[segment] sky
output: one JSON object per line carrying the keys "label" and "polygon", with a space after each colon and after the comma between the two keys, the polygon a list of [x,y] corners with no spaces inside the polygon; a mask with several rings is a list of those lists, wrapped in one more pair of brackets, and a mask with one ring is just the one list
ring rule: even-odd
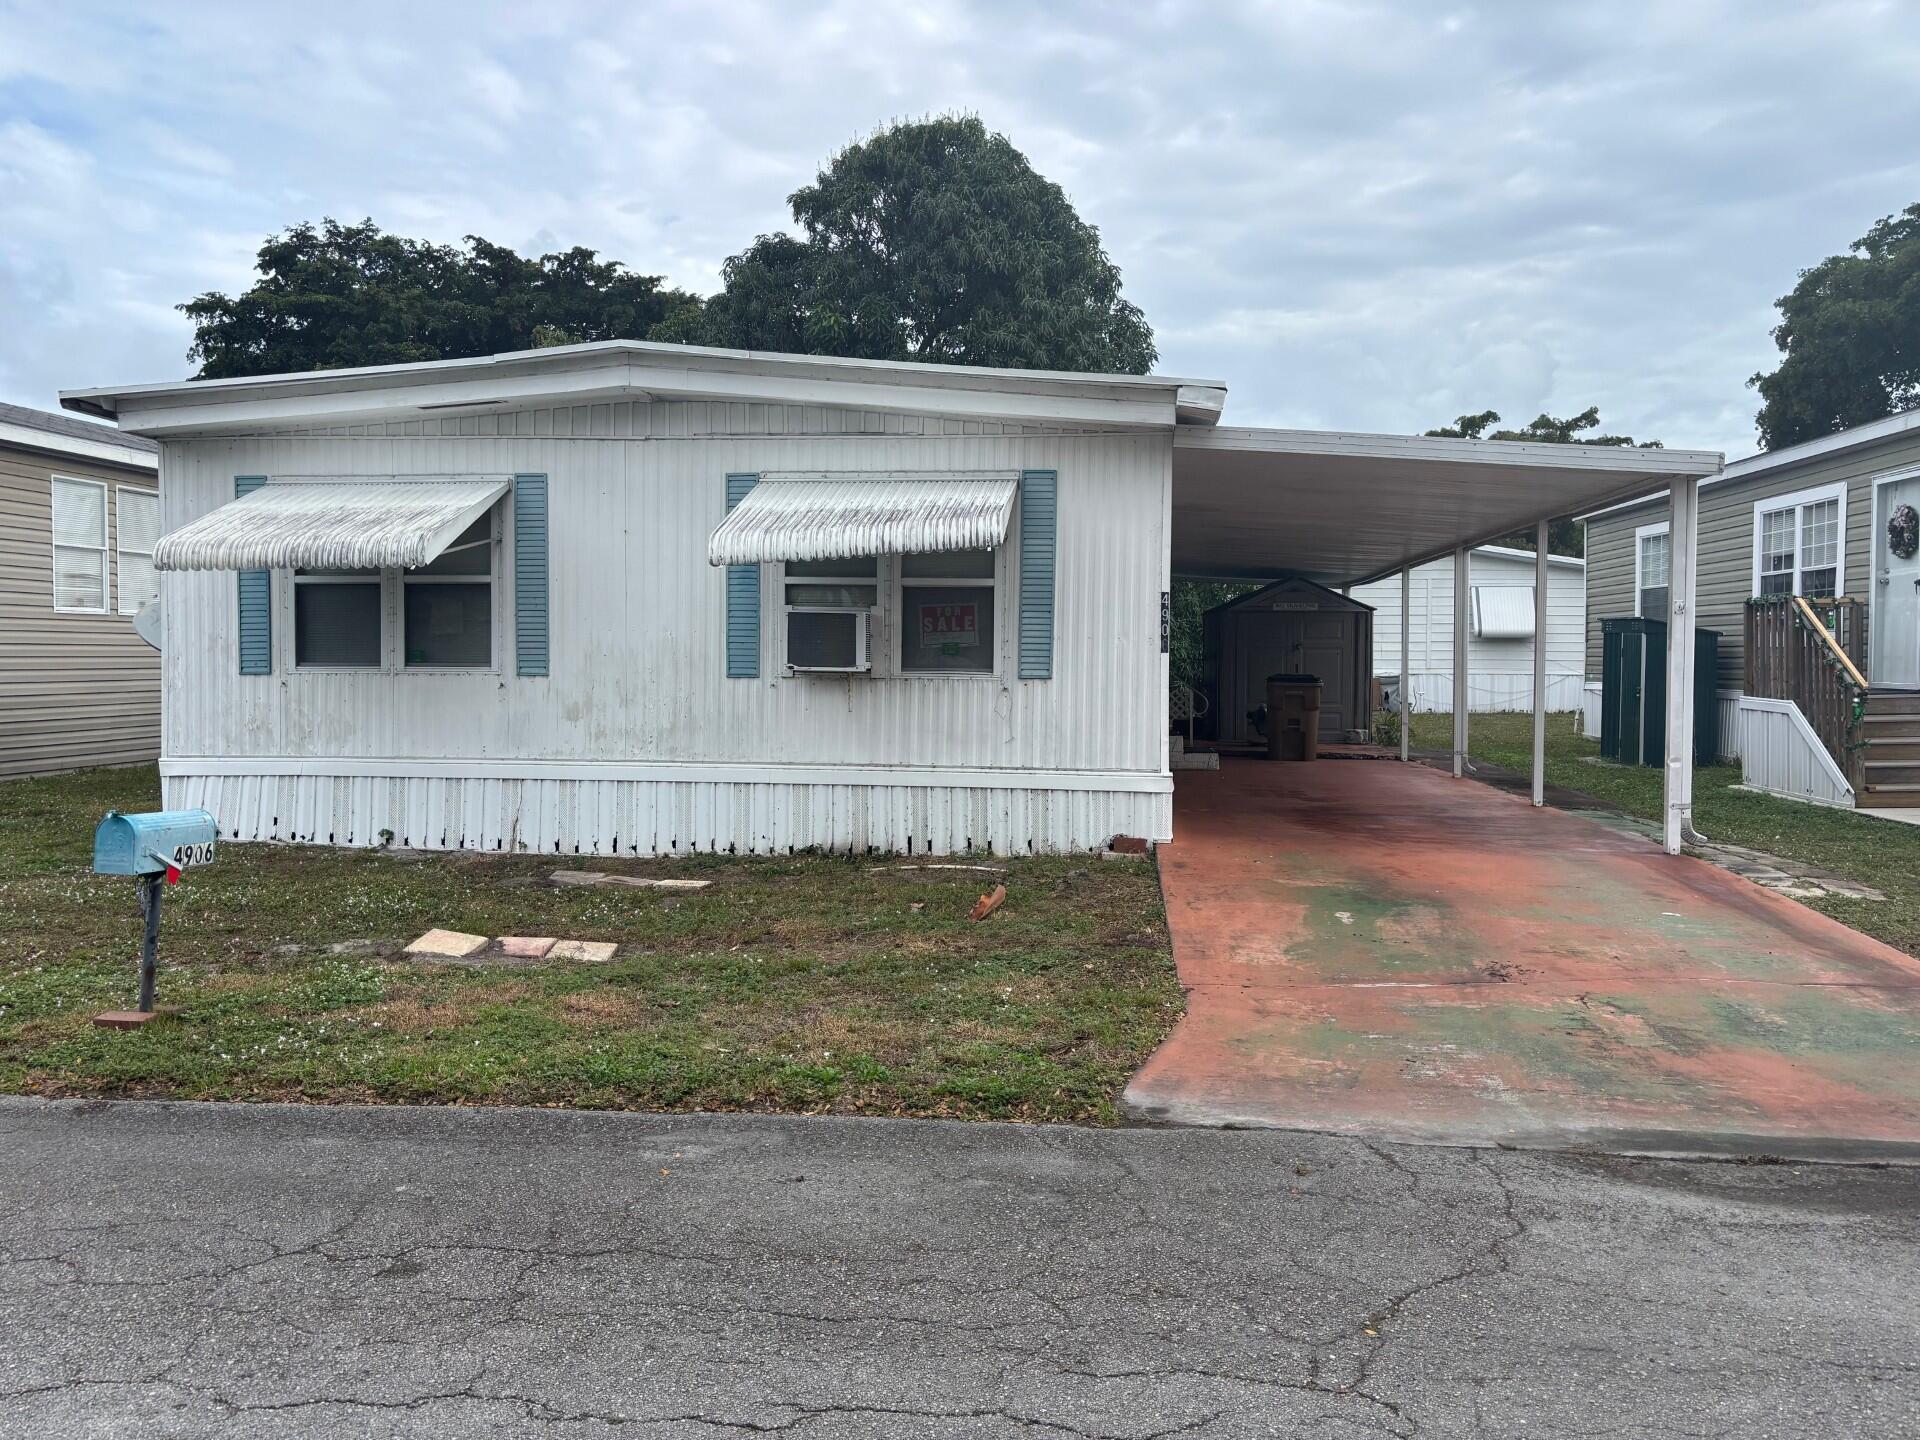
{"label": "sky", "polygon": [[532,253],[582,244],[673,284],[710,294],[726,257],[792,220],[785,198],[849,143],[896,119],[966,111],[1008,136],[1095,226],[1157,334],[1160,372],[1226,381],[1228,422],[1411,434],[1490,407],[1512,422],[1599,405],[1606,429],[1741,456],[1755,449],[1753,373],[1775,365],[1772,303],[1810,266],[1920,197],[1920,5],[1849,0],[1556,3],[971,3],[967,0],[455,3],[0,3],[0,400],[53,409],[60,389],[189,376],[190,327],[174,307],[205,291],[245,289],[259,243],[289,225],[333,215],[440,242],[475,234]]}

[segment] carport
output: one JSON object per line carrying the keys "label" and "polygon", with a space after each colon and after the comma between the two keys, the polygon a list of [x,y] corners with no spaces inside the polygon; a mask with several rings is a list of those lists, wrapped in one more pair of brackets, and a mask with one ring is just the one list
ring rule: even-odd
{"label": "carport", "polygon": [[[1719,471],[1723,457],[1714,452],[1528,443],[1257,428],[1181,426],[1175,435],[1170,572],[1180,577],[1271,581],[1296,575],[1336,590],[1401,574],[1401,670],[1407,669],[1410,573],[1418,565],[1452,554],[1455,574],[1453,770],[1463,776],[1468,739],[1469,554],[1477,545],[1529,530],[1536,534],[1534,677],[1534,804],[1544,804],[1546,537],[1550,521],[1629,499],[1670,492],[1672,566],[1667,734],[1692,735],[1695,544],[1698,481]],[[1666,758],[1664,844],[1675,855],[1691,830],[1692,758],[1684,746]],[[1402,760],[1406,759],[1407,699],[1402,686]]]}
{"label": "carport", "polygon": [[[1666,755],[1661,854],[1643,835],[1544,805],[1546,527],[1600,497],[1669,493],[1673,551],[1666,735],[1691,736],[1696,487],[1720,462],[1708,453],[1236,429],[1182,430],[1175,442],[1171,571],[1178,576],[1268,580],[1287,573],[1336,589],[1401,573],[1451,553],[1455,578],[1453,775],[1373,751],[1293,765],[1227,757],[1218,771],[1184,771],[1176,778],[1173,839],[1159,850],[1169,926],[1189,1009],[1174,1033],[1128,1085],[1126,1105],[1141,1117],[1187,1123],[1284,1126],[1413,1141],[1857,1158],[1920,1156],[1920,962],[1680,850],[1691,834],[1692,747]],[[1472,546],[1531,528],[1536,536],[1533,802],[1463,779],[1468,738],[1468,556]]]}

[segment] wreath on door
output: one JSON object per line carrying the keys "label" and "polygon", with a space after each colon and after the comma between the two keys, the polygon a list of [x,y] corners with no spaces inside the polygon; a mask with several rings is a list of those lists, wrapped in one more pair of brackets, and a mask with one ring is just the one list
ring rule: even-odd
{"label": "wreath on door", "polygon": [[1920,514],[1912,504],[1901,504],[1892,511],[1887,523],[1888,547],[1896,557],[1903,559],[1912,558],[1920,548]]}

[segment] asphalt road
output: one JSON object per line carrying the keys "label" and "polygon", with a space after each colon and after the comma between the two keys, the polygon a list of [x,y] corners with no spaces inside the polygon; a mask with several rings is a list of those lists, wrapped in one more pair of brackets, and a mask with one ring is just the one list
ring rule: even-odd
{"label": "asphalt road", "polygon": [[821,1119],[0,1101],[0,1436],[557,1436],[1206,1436],[1920,1436],[1920,1172],[1621,1160],[1384,1146],[1285,1132],[1108,1131]]}

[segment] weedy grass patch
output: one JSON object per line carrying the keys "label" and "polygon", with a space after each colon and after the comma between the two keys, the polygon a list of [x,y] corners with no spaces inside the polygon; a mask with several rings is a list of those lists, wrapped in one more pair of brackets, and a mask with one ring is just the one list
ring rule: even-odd
{"label": "weedy grass patch", "polygon": [[[134,883],[90,874],[92,829],[105,810],[158,808],[155,769],[135,767],[0,784],[0,1090],[31,1094],[803,1111],[1112,1123],[1117,1092],[1178,1018],[1183,1004],[1151,863],[1105,864],[1080,856],[992,860],[1005,874],[905,869],[885,857],[692,857],[653,861],[519,855],[413,854],[224,843],[217,861],[169,892],[161,946],[160,1003],[175,1013],[132,1033],[96,1029],[91,1015],[132,1003],[140,924]],[[614,962],[503,967],[431,966],[392,956],[433,925],[486,934],[554,935],[619,942]],[[544,879],[557,866],[717,881],[700,892],[550,887]],[[964,917],[992,880],[1007,884],[1008,903],[978,926]],[[378,941],[376,953],[333,953],[332,945]]]}

